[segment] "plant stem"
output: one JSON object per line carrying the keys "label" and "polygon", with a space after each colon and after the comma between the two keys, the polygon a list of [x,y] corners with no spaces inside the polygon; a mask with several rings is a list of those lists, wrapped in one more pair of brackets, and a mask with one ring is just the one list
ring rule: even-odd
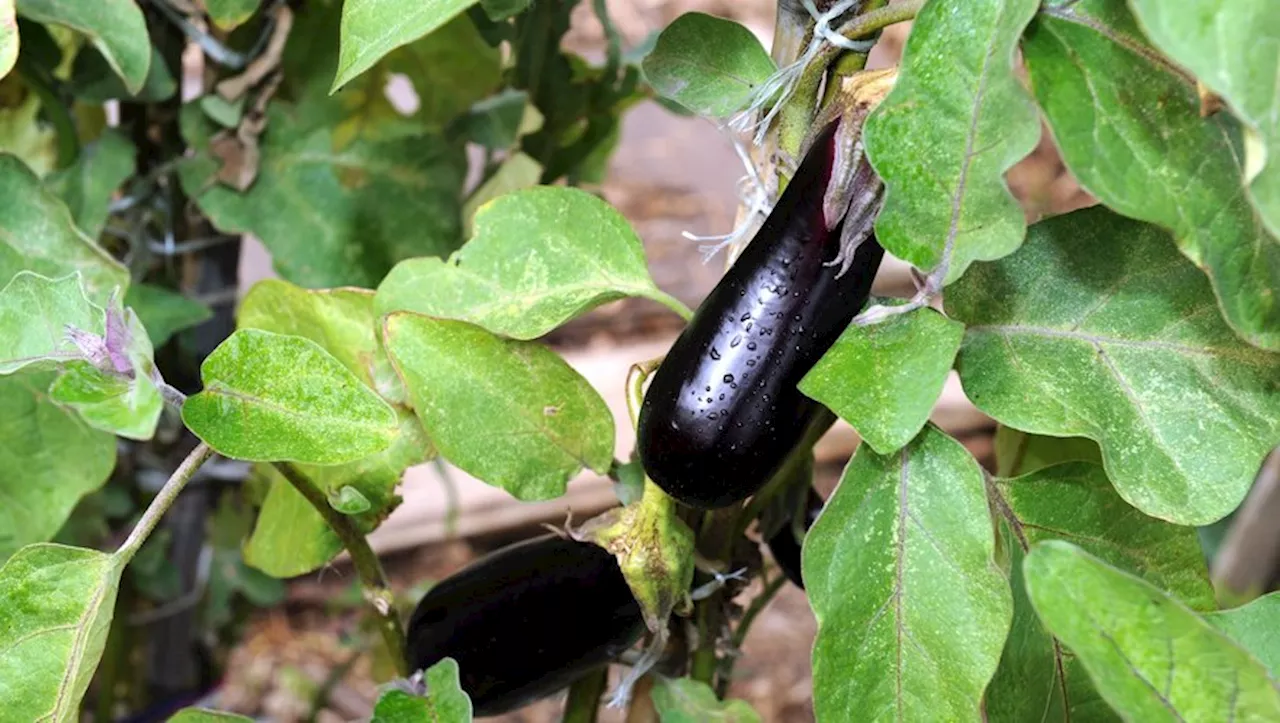
{"label": "plant stem", "polygon": [[608,685],[608,666],[603,666],[574,682],[569,688],[562,723],[596,723],[601,699]]}
{"label": "plant stem", "polygon": [[177,469],[170,477],[150,504],[123,544],[117,549],[115,556],[125,563],[130,561],[158,524],[165,513],[169,509],[195,473],[214,453],[213,449],[202,442],[184,459]]}
{"label": "plant stem", "polygon": [[272,465],[312,505],[338,537],[349,554],[362,586],[362,597],[370,604],[378,620],[378,628],[400,676],[406,677],[412,673],[408,669],[405,632],[394,603],[394,597],[380,561],[369,545],[366,537],[357,527],[353,518],[334,509],[329,503],[324,493],[292,463],[276,462]]}
{"label": "plant stem", "polygon": [[[837,33],[851,40],[862,39],[891,25],[914,19],[926,0],[904,0],[900,2],[886,5],[863,13],[851,19],[836,29]],[[844,50],[837,46],[826,45],[815,63],[824,67],[834,60]]]}
{"label": "plant stem", "polygon": [[[741,649],[749,630],[756,618],[769,603],[778,592],[788,581],[787,576],[779,571],[775,578],[767,582],[763,590],[751,603],[744,613],[736,628],[732,637],[732,650],[737,651]],[[719,698],[723,699],[727,693],[731,679],[732,671],[737,659],[736,655],[730,655],[725,658],[721,668],[719,680],[716,691]]]}

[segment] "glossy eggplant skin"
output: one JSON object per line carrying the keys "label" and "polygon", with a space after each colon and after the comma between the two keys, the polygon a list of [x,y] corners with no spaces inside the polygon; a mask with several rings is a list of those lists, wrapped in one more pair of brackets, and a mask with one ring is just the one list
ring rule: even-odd
{"label": "glossy eggplant skin", "polygon": [[823,211],[824,192],[832,177],[835,149],[833,123],[815,142],[757,235],[702,304],[655,373],[641,407],[637,448],[645,471],[668,494],[686,505],[707,509],[727,506],[752,495],[771,478],[801,439],[819,404],[800,393],[796,385],[835,341],[866,302],[884,251],[872,236],[859,245],[846,275],[825,263],[838,257],[843,221],[828,230]]}
{"label": "glossy eggplant skin", "polygon": [[[805,588],[802,577],[801,555],[803,539],[796,537],[794,524],[789,519],[767,542],[771,554],[789,580],[801,589]],[[817,518],[824,505],[822,497],[810,487],[803,529],[807,532]]]}
{"label": "glossy eggplant skin", "polygon": [[458,661],[462,688],[470,695],[476,716],[498,715],[566,687],[581,676],[617,657],[637,641],[645,626],[639,609],[612,554],[597,545],[549,535],[512,545],[488,555],[432,587],[416,608],[408,625],[408,660],[411,670],[424,669],[448,656]]}

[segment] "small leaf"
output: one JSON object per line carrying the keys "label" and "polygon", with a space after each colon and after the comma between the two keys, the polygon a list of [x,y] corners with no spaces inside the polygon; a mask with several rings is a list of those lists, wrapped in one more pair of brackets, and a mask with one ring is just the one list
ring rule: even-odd
{"label": "small leaf", "polygon": [[480,208],[474,218],[475,236],[446,261],[432,258],[411,259],[396,266],[379,287],[375,305],[379,316],[402,310],[472,322],[500,335],[526,340],[538,337],[594,307],[628,296],[647,297],[669,305],[680,304],[656,287],[649,275],[641,242],[625,219],[607,203],[584,191],[561,187],[538,187],[505,195]]}
{"label": "small leaf", "polygon": [[79,273],[73,273],[58,279],[50,279],[35,273],[24,271],[15,276],[0,291],[0,375],[13,373],[29,365],[48,366],[48,362],[79,357],[79,351],[67,334],[67,326],[100,335],[104,332],[104,311],[86,298]]}
{"label": "small leaf", "polygon": [[78,228],[91,238],[98,238],[107,220],[109,204],[115,191],[134,173],[136,148],[119,130],[108,129],[93,143],[84,148],[71,166],[52,174],[45,179],[46,185],[66,203]]}
{"label": "small leaf", "polygon": [[338,68],[331,88],[335,91],[371,67],[380,59],[396,48],[421,38],[441,26],[473,4],[475,0],[346,0],[343,4]]}
{"label": "small leaf", "polygon": [[14,68],[19,51],[19,38],[15,14],[14,0],[0,0],[0,78],[4,77]]}
{"label": "small leaf", "polygon": [[[168,719],[167,723],[253,723],[253,719],[238,714],[201,708],[183,708]],[[217,0],[206,0],[206,2],[213,2]]]}
{"label": "small leaf", "polygon": [[244,114],[244,108],[247,101],[247,96],[242,96],[234,101],[228,101],[220,95],[214,93],[202,96],[198,100],[199,106],[206,116],[223,128],[236,128],[240,124]]}
{"label": "small leaf", "polygon": [[875,325],[848,327],[835,344],[800,382],[800,390],[829,408],[852,425],[863,439],[879,454],[890,454],[910,442],[924,426],[940,394],[961,343],[964,327],[929,308],[922,308]]}
{"label": "small leaf", "polygon": [[611,465],[615,438],[613,418],[601,397],[587,382],[552,351],[536,343],[503,340],[471,324],[397,312],[385,319],[384,341],[423,425],[443,456],[464,471],[523,500],[547,499],[563,495],[567,481],[585,467],[605,474]]}
{"label": "small leaf", "polygon": [[261,0],[204,0],[204,4],[210,19],[217,27],[223,30],[232,30],[245,22],[258,10]]}
{"label": "small leaf", "polygon": [[1280,592],[1273,592],[1237,608],[1211,612],[1204,616],[1206,620],[1252,654],[1266,666],[1273,680],[1280,679]]}
{"label": "small leaf", "polygon": [[356,460],[389,447],[398,433],[394,411],[336,359],[309,339],[243,328],[235,332],[207,357],[200,368],[205,390],[187,399],[181,414],[188,428],[221,454],[230,458],[257,461],[293,461],[317,464],[335,464]]}
{"label": "small leaf", "polygon": [[1034,225],[1021,251],[999,262],[981,265],[948,291],[946,306],[950,316],[969,324],[957,364],[966,394],[977,407],[1004,424],[1040,434],[1084,436],[1099,442],[1109,477],[1123,498],[1147,514],[1181,524],[1206,524],[1233,511],[1247,492],[1264,457],[1280,440],[1280,356],[1244,344],[1220,318],[1205,276],[1178,254],[1166,233],[1095,206]]}
{"label": "small leaf", "polygon": [[212,317],[212,311],[202,304],[166,288],[146,283],[136,283],[130,287],[124,298],[124,304],[136,313],[155,347],[161,347],[176,333],[202,323]]}
{"label": "small leaf", "polygon": [[472,719],[472,704],[466,693],[460,688],[458,664],[451,658],[445,658],[425,670],[426,695],[416,696],[402,690],[392,689],[382,693],[375,706],[371,723],[419,723],[425,721],[433,723],[469,723]]}
{"label": "small leaf", "polygon": [[1038,0],[931,0],[919,11],[904,50],[900,73],[894,89],[866,121],[866,153],[886,184],[885,203],[876,223],[877,239],[892,253],[922,269],[934,269],[950,257],[945,282],[959,278],[973,261],[999,258],[1015,250],[1026,235],[1024,214],[1005,183],[1004,173],[1035,148],[1041,133],[1036,107],[1012,70],[1019,35],[1038,7]]}
{"label": "small leaf", "polygon": [[337,494],[329,497],[330,504],[336,510],[344,514],[351,515],[359,514],[368,511],[371,507],[370,501],[356,488],[350,485],[343,485],[337,490]]}
{"label": "small leaf", "polygon": [[5,559],[21,546],[50,539],[55,535],[83,496],[99,488],[107,479],[115,465],[116,441],[112,435],[90,428],[73,412],[49,402],[46,391],[53,381],[53,373],[24,373],[0,379],[0,438],[7,442],[0,446],[0,496],[5,502],[0,507],[0,560]]}
{"label": "small leaf", "polygon": [[[1183,71],[1150,47],[1124,4],[1103,0],[1081,0],[1046,8],[1029,27],[1023,47],[1030,80],[1068,168],[1085,189],[1119,213],[1170,229],[1183,254],[1208,274],[1223,313],[1235,331],[1257,346],[1280,351],[1280,299],[1275,292],[1280,276],[1280,241],[1274,233],[1268,233],[1241,187],[1243,171],[1239,124],[1226,113],[1201,119],[1198,93]],[[1224,16],[1210,20],[1180,2],[1174,5],[1187,26],[1202,24],[1205,32],[1231,44],[1229,37],[1266,27],[1261,21],[1247,28]],[[1262,54],[1239,72],[1260,72],[1258,64],[1276,66],[1276,58],[1265,59]],[[1274,82],[1256,82],[1257,94],[1275,93]],[[1235,52],[1250,53],[1255,46],[1235,46]],[[1209,54],[1216,41],[1200,49]]]}
{"label": "small leaf", "polygon": [[66,206],[16,157],[0,153],[0,206],[0,278],[6,282],[21,271],[26,270],[51,278],[58,278],[79,270],[89,299],[102,305],[117,288],[122,290],[129,284],[127,270],[77,229]]}
{"label": "small leaf", "polygon": [[642,67],[647,80],[658,93],[701,115],[724,117],[742,110],[751,94],[777,69],[773,61],[752,32],[736,22],[697,12],[688,12],[677,18],[661,32],[653,49],[643,62]]}
{"label": "small leaf", "polygon": [[80,705],[105,646],[124,563],[116,557],[92,550],[49,544],[39,544],[22,548],[0,568],[0,699],[5,701],[4,715],[10,720],[70,723],[80,720]]}
{"label": "small leaf", "polygon": [[130,92],[139,92],[147,76],[152,57],[152,50],[143,13],[134,0],[102,0],[87,4],[79,0],[17,0],[17,9],[20,15],[39,22],[59,24],[84,34],[106,58],[111,67],[124,81]]}
{"label": "small leaf", "polygon": [[689,678],[674,679],[657,677],[651,692],[652,701],[662,723],[701,723],[705,722],[738,723],[760,723],[760,717],[746,701],[734,699],[720,701],[710,686],[705,683]]}
{"label": "small leaf", "polygon": [[1280,693],[1272,684],[1263,665],[1177,601],[1140,579],[1114,569],[1065,541],[1048,541],[1035,546],[1024,562],[1027,589],[1035,609],[1048,628],[1078,656],[1104,699],[1126,719],[1146,721],[1181,720],[1272,720],[1280,718]]}
{"label": "small leaf", "polygon": [[522,132],[532,132],[538,128],[524,129],[526,114],[538,112],[530,103],[528,94],[522,90],[506,89],[494,95],[475,102],[466,115],[458,119],[457,124],[468,140],[494,150],[508,149],[515,144]]}
{"label": "small leaf", "polygon": [[1012,616],[1008,582],[994,562],[994,541],[981,468],[959,443],[929,424],[918,437],[896,454],[884,456],[860,447],[806,538],[803,553],[803,577],[819,627],[813,655],[815,713],[819,721],[876,720],[891,713],[898,720],[965,720],[978,718],[983,692],[996,667]]}

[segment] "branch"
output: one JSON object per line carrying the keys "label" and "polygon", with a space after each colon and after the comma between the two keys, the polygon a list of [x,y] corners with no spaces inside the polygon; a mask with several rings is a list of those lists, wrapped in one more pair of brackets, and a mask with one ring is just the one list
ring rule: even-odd
{"label": "branch", "polygon": [[164,485],[148,507],[125,541],[114,553],[126,563],[131,560],[188,483],[195,473],[215,452],[208,445],[202,442],[186,457]]}

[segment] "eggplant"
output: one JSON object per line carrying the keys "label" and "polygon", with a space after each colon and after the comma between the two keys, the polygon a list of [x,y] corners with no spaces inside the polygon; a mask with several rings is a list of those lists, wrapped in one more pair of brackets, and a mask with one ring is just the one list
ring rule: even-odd
{"label": "eggplant", "polygon": [[[801,556],[803,536],[797,537],[797,526],[791,518],[766,542],[770,552],[788,579],[800,588],[804,589],[802,574]],[[824,505],[822,497],[810,487],[806,504],[803,531],[807,532],[816,520]]]}
{"label": "eggplant", "polygon": [[[706,509],[728,506],[755,493],[777,472],[788,455],[799,443],[822,406],[799,392],[797,383],[827,351],[866,302],[884,252],[871,234],[871,223],[879,206],[879,181],[864,159],[852,173],[836,168],[845,149],[834,122],[816,136],[794,176],[759,231],[701,305],[654,375],[639,414],[638,451],[644,470],[665,492],[686,505]],[[832,183],[844,183],[847,177],[852,185],[835,196],[857,199],[864,205],[830,222],[824,204]]]}
{"label": "eggplant", "polygon": [[432,587],[415,608],[407,630],[407,658],[411,670],[422,670],[448,656],[458,662],[461,687],[469,694],[476,716],[499,715],[557,691],[612,660],[636,643],[645,628],[641,612],[612,554],[595,544],[548,535],[509,546],[482,558]]}

